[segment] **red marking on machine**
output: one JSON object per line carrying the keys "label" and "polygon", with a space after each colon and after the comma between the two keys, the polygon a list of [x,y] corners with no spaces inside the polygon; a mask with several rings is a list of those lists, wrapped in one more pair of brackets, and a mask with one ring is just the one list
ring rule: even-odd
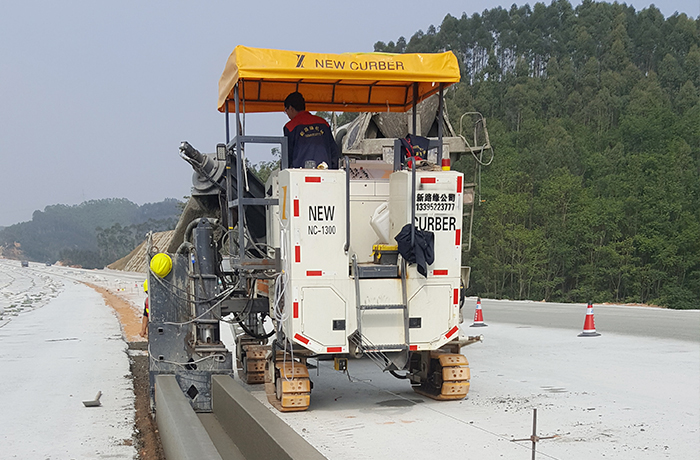
{"label": "red marking on machine", "polygon": [[306,275],[307,276],[311,277],[312,276],[322,276],[323,273],[322,270],[307,270]]}
{"label": "red marking on machine", "polygon": [[424,177],[422,178],[421,179],[421,184],[435,184],[436,182],[436,178],[434,177]]}
{"label": "red marking on machine", "polygon": [[293,317],[294,319],[298,319],[299,317],[299,303],[298,301],[294,301],[293,304]]}
{"label": "red marking on machine", "polygon": [[461,246],[461,230],[459,229],[456,230],[455,245],[459,246],[460,244]]}
{"label": "red marking on machine", "polygon": [[450,338],[455,333],[458,331],[458,326],[454,326],[445,336],[446,338]]}
{"label": "red marking on machine", "polygon": [[293,205],[294,209],[294,217],[299,217],[299,201],[298,199],[294,199]]}
{"label": "red marking on machine", "polygon": [[447,276],[448,274],[448,270],[444,269],[437,269],[433,271],[433,275],[436,276]]}
{"label": "red marking on machine", "polygon": [[330,353],[337,353],[342,352],[342,347],[327,347],[327,352]]}
{"label": "red marking on machine", "polygon": [[305,344],[308,344],[310,340],[307,338],[297,333],[294,337],[295,339]]}
{"label": "red marking on machine", "polygon": [[457,288],[456,287],[453,291],[453,303],[455,304],[459,304],[459,289]]}
{"label": "red marking on machine", "polygon": [[310,183],[320,183],[321,181],[321,177],[314,177],[309,176],[305,177],[305,182]]}
{"label": "red marking on machine", "polygon": [[296,263],[300,263],[301,261],[301,247],[298,245],[296,245],[295,248],[295,261]]}

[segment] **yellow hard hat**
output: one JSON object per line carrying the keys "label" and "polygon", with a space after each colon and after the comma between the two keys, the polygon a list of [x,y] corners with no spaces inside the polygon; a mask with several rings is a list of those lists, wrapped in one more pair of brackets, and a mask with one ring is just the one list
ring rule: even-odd
{"label": "yellow hard hat", "polygon": [[149,291],[148,290],[148,283],[147,279],[146,279],[143,284],[144,293],[145,292]]}
{"label": "yellow hard hat", "polygon": [[158,276],[162,278],[168,275],[172,268],[172,262],[171,257],[164,253],[158,253],[151,259],[150,264],[150,269]]}

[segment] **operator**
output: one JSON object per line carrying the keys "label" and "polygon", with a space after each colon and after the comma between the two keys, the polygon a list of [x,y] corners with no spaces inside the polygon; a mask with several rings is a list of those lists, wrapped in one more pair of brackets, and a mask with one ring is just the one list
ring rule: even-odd
{"label": "operator", "polygon": [[141,330],[139,335],[147,339],[148,335],[149,310],[148,293],[148,284],[146,279],[143,284],[144,291],[147,295],[144,303],[144,307],[142,321],[142,325]]}
{"label": "operator", "polygon": [[311,114],[305,110],[305,100],[302,94],[298,92],[293,92],[287,96],[284,102],[284,110],[290,120],[284,127],[284,134],[287,138],[289,155],[288,162],[290,168],[304,168],[307,161],[313,161],[317,166],[324,162],[332,169],[337,169],[339,156],[337,146],[333,138],[329,124],[322,118]]}

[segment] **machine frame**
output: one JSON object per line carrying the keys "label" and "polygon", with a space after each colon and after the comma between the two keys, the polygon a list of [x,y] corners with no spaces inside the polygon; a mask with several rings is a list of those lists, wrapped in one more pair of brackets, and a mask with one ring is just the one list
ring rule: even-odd
{"label": "machine frame", "polygon": [[[266,383],[269,402],[280,411],[307,410],[312,386],[306,365],[308,357],[333,357],[336,370],[347,370],[348,358],[368,357],[398,378],[408,379],[416,391],[434,399],[462,399],[468,394],[470,378],[468,362],[459,349],[481,340],[481,336],[460,337],[459,324],[469,269],[461,266],[463,209],[469,187],[460,173],[440,167],[417,171],[415,160],[406,172],[400,138],[391,140],[393,157],[388,178],[364,181],[383,192],[374,193],[377,201],[387,198],[391,217],[392,237],[407,223],[412,248],[416,243],[416,199],[420,195],[451,196],[451,214],[439,218],[452,221],[449,237],[439,236],[435,247],[439,257],[449,252],[449,268],[433,267],[424,279],[401,255],[391,264],[361,261],[352,246],[352,172],[358,159],[345,154],[342,171],[287,169],[287,139],[283,136],[249,136],[243,132],[245,113],[280,111],[289,92],[300,91],[305,95],[307,109],[349,112],[411,111],[411,133],[418,132],[418,104],[435,94],[438,98],[436,138],[430,139],[429,149],[436,150],[437,165],[441,165],[444,152],[444,89],[460,80],[459,66],[453,53],[399,55],[375,53],[333,55],[237,47],[229,58],[219,83],[219,110],[226,115],[226,143],[218,146],[216,155],[203,155],[184,141],[180,153],[195,169],[196,194],[216,197],[220,207],[217,217],[199,217],[187,224],[184,243],[176,250],[172,279],[149,281],[155,292],[154,313],[149,329],[152,339],[151,382],[158,373],[175,372],[182,389],[191,398],[194,409],[204,411],[211,405],[205,373],[224,373],[233,360],[222,345],[216,323],[232,314],[236,339],[236,360],[239,376],[248,383]],[[282,231],[287,216],[299,217],[299,195],[314,195],[308,184],[332,183],[333,214],[343,226],[334,225],[332,244],[336,266],[331,271],[309,270],[298,277],[293,264],[301,265],[301,254],[312,250]],[[281,171],[264,185],[246,170],[243,152],[246,144],[278,144],[281,154]],[[330,331],[343,331],[344,343],[323,346],[322,340],[304,333],[300,313],[304,288],[317,313],[307,318],[323,317]],[[413,345],[410,330],[431,322],[410,316],[410,301],[425,287],[420,299],[427,305],[422,314],[444,317],[435,337]],[[384,317],[381,326],[370,341],[364,316]],[[323,303],[336,305],[337,318],[323,309]],[[189,304],[168,285],[189,296]],[[266,330],[267,317],[272,318],[273,331]],[[446,159],[459,154],[452,147]],[[231,115],[236,134],[231,137]],[[382,296],[362,294],[367,289]],[[181,326],[191,323],[191,328],[184,332]],[[465,150],[474,154],[474,149],[465,144]],[[392,341],[384,336],[404,337]]]}

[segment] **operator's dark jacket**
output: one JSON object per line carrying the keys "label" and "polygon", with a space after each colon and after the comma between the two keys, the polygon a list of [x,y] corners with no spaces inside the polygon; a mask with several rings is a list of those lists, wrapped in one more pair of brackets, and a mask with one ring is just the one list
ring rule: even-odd
{"label": "operator's dark jacket", "polygon": [[398,251],[409,264],[417,263],[417,270],[423,277],[427,277],[427,267],[434,263],[434,232],[424,231],[416,228],[414,232],[414,244],[411,246],[411,224],[406,224],[395,238],[398,246]]}
{"label": "operator's dark jacket", "polygon": [[314,160],[318,166],[323,161],[332,169],[337,169],[339,156],[337,146],[333,138],[330,127],[326,121],[322,118],[311,114],[307,111],[302,111],[284,126],[284,134],[288,140],[289,164],[291,168],[304,168],[306,160]]}

